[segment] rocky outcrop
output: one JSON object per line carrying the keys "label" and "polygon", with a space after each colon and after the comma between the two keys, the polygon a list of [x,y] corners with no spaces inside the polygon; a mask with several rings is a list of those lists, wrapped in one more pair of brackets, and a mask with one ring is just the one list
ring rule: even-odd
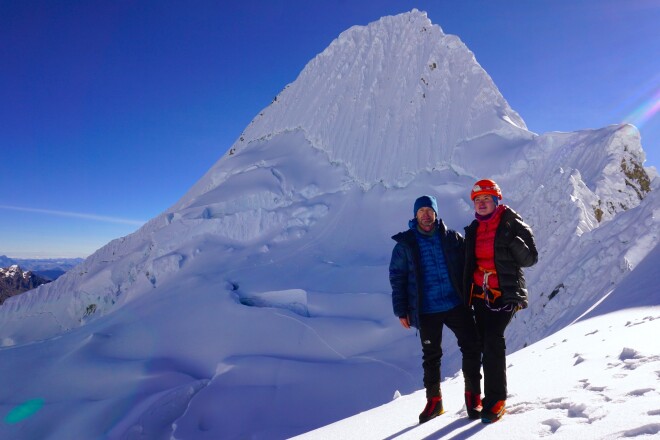
{"label": "rocky outcrop", "polygon": [[38,287],[38,286],[49,282],[49,281],[29,271],[24,271],[17,265],[13,265],[7,268],[0,268],[0,305],[8,298]]}

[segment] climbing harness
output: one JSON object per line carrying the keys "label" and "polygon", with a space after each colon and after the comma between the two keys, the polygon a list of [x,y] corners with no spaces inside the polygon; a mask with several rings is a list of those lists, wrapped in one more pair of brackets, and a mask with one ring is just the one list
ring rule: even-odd
{"label": "climbing harness", "polygon": [[512,312],[519,307],[513,303],[508,303],[498,307],[494,307],[495,302],[502,296],[501,290],[489,287],[488,280],[491,275],[497,275],[495,270],[490,271],[480,266],[477,268],[484,273],[482,286],[481,287],[482,293],[480,294],[474,292],[475,283],[472,284],[471,295],[472,297],[483,299],[486,307],[491,311],[497,312],[502,311]]}

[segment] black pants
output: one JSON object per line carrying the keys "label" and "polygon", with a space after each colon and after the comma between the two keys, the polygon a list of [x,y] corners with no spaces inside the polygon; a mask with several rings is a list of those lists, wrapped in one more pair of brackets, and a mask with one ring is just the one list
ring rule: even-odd
{"label": "black pants", "polygon": [[483,301],[474,301],[474,312],[477,327],[482,343],[484,381],[484,407],[494,404],[497,400],[507,400],[506,351],[504,332],[516,311],[492,311],[486,307]]}
{"label": "black pants", "polygon": [[466,391],[480,393],[481,367],[481,354],[479,337],[471,311],[467,307],[460,305],[446,312],[420,315],[420,324],[419,328],[423,354],[423,366],[424,374],[423,381],[426,392],[427,398],[440,395],[440,366],[442,354],[441,346],[443,326],[446,325],[456,336],[462,355],[462,370],[465,381]]}

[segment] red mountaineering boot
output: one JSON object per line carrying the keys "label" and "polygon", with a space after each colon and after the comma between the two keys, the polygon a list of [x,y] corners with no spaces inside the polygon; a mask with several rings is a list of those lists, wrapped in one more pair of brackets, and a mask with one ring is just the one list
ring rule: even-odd
{"label": "red mountaineering boot", "polygon": [[432,397],[428,398],[426,406],[422,412],[419,416],[419,423],[421,424],[426,422],[441,414],[445,413],[444,412],[442,401],[442,396]]}

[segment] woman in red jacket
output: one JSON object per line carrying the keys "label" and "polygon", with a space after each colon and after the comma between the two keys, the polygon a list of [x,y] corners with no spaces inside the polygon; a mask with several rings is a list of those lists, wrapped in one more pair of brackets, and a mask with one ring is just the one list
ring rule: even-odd
{"label": "woman in red jacket", "polygon": [[471,192],[471,199],[474,203],[475,213],[475,220],[465,228],[466,262],[464,288],[467,304],[472,307],[482,344],[482,360],[484,376],[484,396],[481,416],[483,424],[498,421],[504,413],[507,394],[507,386],[504,332],[516,311],[527,307],[527,291],[522,268],[534,265],[538,260],[538,254],[531,229],[516,212],[507,206],[498,204],[503,196],[498,185],[493,180],[485,179],[476,182]]}

